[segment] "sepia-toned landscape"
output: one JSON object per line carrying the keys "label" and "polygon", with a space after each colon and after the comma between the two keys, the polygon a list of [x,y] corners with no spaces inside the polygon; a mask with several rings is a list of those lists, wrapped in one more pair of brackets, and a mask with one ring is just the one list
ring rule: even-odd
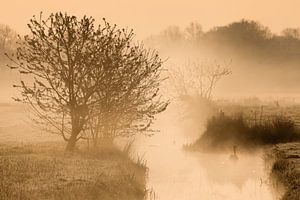
{"label": "sepia-toned landscape", "polygon": [[300,40],[299,2],[295,0],[285,2],[264,0],[225,1],[213,0],[185,0],[105,1],[87,0],[61,1],[14,0],[2,2],[0,17],[0,200],[42,200],[46,199],[87,200],[295,200],[300,200]]}

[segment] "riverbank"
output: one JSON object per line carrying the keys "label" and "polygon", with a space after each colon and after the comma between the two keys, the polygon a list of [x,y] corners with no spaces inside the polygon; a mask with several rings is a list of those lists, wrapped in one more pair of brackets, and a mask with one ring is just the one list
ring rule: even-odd
{"label": "riverbank", "polygon": [[54,142],[42,142],[44,143],[24,144],[0,144],[0,199],[90,199],[113,200],[121,199],[136,200],[140,200],[145,198],[146,192],[145,186],[146,182],[146,168],[143,164],[133,162],[125,152],[119,150],[115,147],[103,148],[93,151],[82,148],[71,154],[64,152],[64,143]]}
{"label": "riverbank", "polygon": [[300,200],[300,143],[287,143],[285,144],[279,144],[274,147],[272,151],[271,156],[273,157],[274,161],[271,172],[271,178],[275,184],[274,184],[277,190],[280,190],[280,187],[283,186],[282,200]]}
{"label": "riverbank", "polygon": [[251,124],[245,120],[243,114],[237,114],[232,116],[221,112],[219,115],[214,116],[207,121],[206,129],[202,135],[193,143],[186,146],[187,149],[199,151],[209,151],[207,152],[217,151],[221,152],[225,150],[230,151],[234,148],[234,153],[238,147],[240,151],[253,151],[271,145],[291,142],[300,141],[300,131],[293,120],[283,115],[275,115],[271,118],[265,121],[259,123]]}

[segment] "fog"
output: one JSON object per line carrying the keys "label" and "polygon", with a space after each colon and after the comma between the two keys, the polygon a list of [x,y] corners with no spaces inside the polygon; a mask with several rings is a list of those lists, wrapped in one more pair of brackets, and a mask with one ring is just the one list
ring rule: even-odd
{"label": "fog", "polygon": [[136,138],[134,155],[140,156],[147,161],[149,169],[149,179],[147,185],[153,192],[152,199],[188,199],[186,200],[207,199],[217,200],[226,199],[230,200],[237,199],[253,200],[258,199],[271,200],[275,199],[270,182],[269,181],[267,164],[263,161],[263,152],[259,151],[255,153],[238,153],[239,157],[238,162],[233,162],[229,159],[230,151],[225,151],[218,153],[208,153],[190,152],[182,150],[182,146],[192,142],[199,137],[199,133],[205,130],[205,123],[199,125],[194,123],[183,117],[180,117],[183,111],[177,111],[176,106],[172,107],[160,117],[158,121],[154,126],[159,128],[160,132],[151,138],[143,137]]}
{"label": "fog", "polygon": [[[147,38],[145,43],[154,48],[158,49],[161,54],[166,58],[166,65],[169,70],[186,67],[191,62],[198,62],[202,63],[208,67],[219,66],[225,67],[231,70],[231,74],[223,79],[215,88],[215,96],[219,98],[244,98],[257,96],[263,98],[271,97],[276,98],[290,97],[291,98],[298,98],[299,88],[296,86],[300,83],[298,78],[299,70],[299,61],[298,57],[299,45],[299,40],[295,37],[272,32],[271,29],[258,21],[242,20],[222,26],[217,26],[209,30],[203,31],[201,23],[192,23],[182,28],[178,26],[170,26],[159,32]],[[247,25],[250,30],[247,30]]]}
{"label": "fog", "polygon": [[[282,194],[271,180],[272,164],[264,159],[268,151],[280,143],[300,141],[299,123],[300,81],[300,42],[299,1],[292,0],[284,4],[279,0],[271,1],[248,0],[242,1],[193,0],[113,1],[80,0],[70,1],[43,1],[34,0],[22,1],[12,0],[4,3],[0,10],[0,24],[7,25],[0,28],[0,151],[0,159],[16,154],[22,156],[36,153],[34,148],[18,153],[26,144],[36,145],[51,142],[54,150],[37,150],[38,154],[54,159],[53,171],[62,168],[53,182],[67,187],[78,182],[93,184],[91,188],[79,185],[91,199],[107,199],[137,197],[131,199],[168,200],[219,200],[256,200],[277,200]],[[69,29],[59,29],[54,35],[52,30],[46,34],[39,29],[28,37],[22,37],[30,32],[26,25],[33,15],[47,16],[58,10],[80,18],[84,15],[93,16],[96,24],[104,22],[104,28],[99,30],[86,41],[88,31],[80,35],[79,25],[90,27],[82,23],[74,23],[79,32],[59,33]],[[74,191],[63,188],[52,198],[66,197]],[[92,170],[76,165],[85,160],[89,161],[96,168]],[[59,146],[64,139],[67,145],[66,151],[56,152]],[[16,41],[27,43],[26,49],[17,48]],[[54,122],[57,129],[55,134],[47,132]],[[34,124],[42,121],[48,129],[40,129]],[[5,150],[7,144],[20,145],[10,150]],[[68,15],[58,14],[52,20],[63,18]],[[156,49],[153,55],[142,48]],[[35,169],[39,174],[45,166],[40,165]],[[117,25],[117,31],[105,21]],[[131,29],[136,34],[132,37],[127,31]],[[52,186],[44,190],[52,194]],[[32,192],[26,186],[24,194]],[[21,81],[34,85],[27,88],[25,84]],[[44,180],[30,180],[38,184]],[[104,196],[96,196],[103,191]],[[36,39],[33,43],[29,37]],[[71,139],[73,143],[68,150]],[[127,190],[124,185],[132,187]]]}

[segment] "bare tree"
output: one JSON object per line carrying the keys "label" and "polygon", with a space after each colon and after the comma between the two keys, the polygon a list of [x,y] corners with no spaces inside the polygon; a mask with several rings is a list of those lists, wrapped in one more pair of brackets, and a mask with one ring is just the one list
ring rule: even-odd
{"label": "bare tree", "polygon": [[15,46],[15,42],[16,42],[18,38],[17,37],[17,33],[8,26],[6,25],[0,25],[0,49],[2,50],[6,49],[5,48],[10,50],[14,48]]}
{"label": "bare tree", "polygon": [[216,86],[217,82],[224,76],[228,76],[231,72],[227,64],[223,66],[215,62],[202,62],[195,61],[189,62],[186,66],[179,68],[174,68],[170,70],[170,77],[171,83],[176,93],[179,98],[184,98],[190,96],[196,96],[206,100],[211,101],[213,96],[213,91]]}
{"label": "bare tree", "polygon": [[[84,16],[81,20],[67,14],[57,13],[50,15],[47,19],[43,19],[42,13],[38,18],[34,16],[28,25],[32,35],[26,35],[17,49],[16,57],[10,59],[16,64],[9,66],[14,69],[18,69],[20,73],[31,77],[30,81],[21,80],[21,85],[15,86],[20,89],[22,98],[16,98],[17,101],[21,101],[30,105],[36,115],[36,122],[48,130],[62,135],[67,142],[67,150],[73,150],[77,141],[85,137],[90,125],[95,123],[95,119],[100,120],[96,123],[108,125],[107,121],[114,122],[110,120],[112,113],[128,112],[147,127],[153,119],[155,114],[162,112],[167,107],[168,103],[161,100],[158,90],[161,80],[160,73],[162,69],[162,62],[155,51],[145,50],[141,44],[132,44],[133,34],[132,30],[118,29],[115,25],[111,25],[103,19],[104,25],[95,27],[93,18]],[[120,118],[119,124],[130,126],[132,121],[123,124]]]}
{"label": "bare tree", "polygon": [[0,25],[0,57],[1,61],[4,57],[4,54],[5,52],[12,53],[16,50],[16,43],[18,40],[18,38],[17,33],[8,26],[6,25]]}
{"label": "bare tree", "polygon": [[[91,119],[87,133],[90,140],[91,138],[96,146],[99,139],[111,142],[115,137],[122,136],[131,136],[137,132],[141,133],[152,134],[152,130],[149,129],[153,121],[155,115],[165,110],[169,102],[165,102],[160,100],[159,92],[160,74],[153,71],[159,70],[158,66],[146,67],[153,64],[158,57],[154,52],[140,50],[145,53],[139,57],[139,62],[143,62],[146,68],[137,68],[131,64],[128,68],[121,69],[118,73],[125,74],[115,79],[115,84],[108,83],[102,91],[97,94],[99,99],[101,99],[99,110],[102,110]],[[157,99],[156,102],[152,100]]]}
{"label": "bare tree", "polygon": [[188,26],[187,26],[185,30],[186,34],[185,34],[187,39],[192,41],[193,42],[200,42],[198,41],[202,39],[201,38],[204,34],[202,27],[199,23],[195,22],[190,23]]}
{"label": "bare tree", "polygon": [[300,37],[300,29],[298,28],[299,29],[291,28],[287,28],[283,30],[282,33],[283,36],[292,38],[299,39]]}

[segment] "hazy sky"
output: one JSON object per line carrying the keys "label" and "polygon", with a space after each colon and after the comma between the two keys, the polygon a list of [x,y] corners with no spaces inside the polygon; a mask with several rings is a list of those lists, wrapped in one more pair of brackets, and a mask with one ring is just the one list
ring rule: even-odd
{"label": "hazy sky", "polygon": [[227,23],[239,20],[243,18],[256,20],[268,26],[275,32],[279,32],[285,27],[300,27],[300,0],[205,0],[105,0],[11,0],[1,0],[0,15],[0,23],[7,24],[16,30],[21,33],[25,33],[27,29],[26,24],[33,14],[37,14],[41,11],[47,13],[55,11],[65,11],[80,16],[84,14],[90,15],[100,19],[105,16],[109,22],[118,24],[120,26],[126,26],[134,29],[138,37],[142,38],[154,33],[158,32],[170,25],[177,25],[184,27],[194,20],[202,24],[205,30],[214,26],[227,24]]}

